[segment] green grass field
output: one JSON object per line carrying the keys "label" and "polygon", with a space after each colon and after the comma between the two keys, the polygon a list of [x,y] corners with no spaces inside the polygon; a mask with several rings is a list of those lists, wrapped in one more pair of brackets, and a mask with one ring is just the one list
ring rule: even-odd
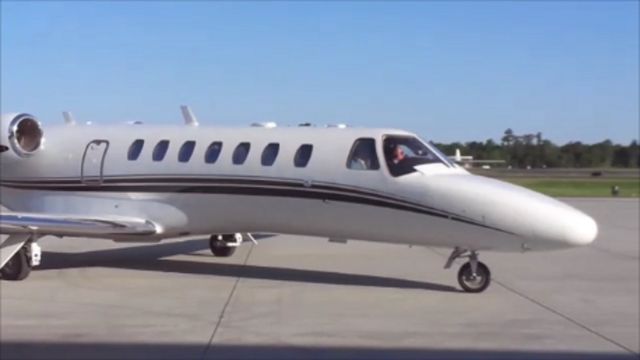
{"label": "green grass field", "polygon": [[620,190],[618,197],[640,197],[640,179],[636,178],[602,179],[583,179],[541,178],[507,178],[500,179],[552,196],[559,197],[612,197],[611,190],[612,186],[617,185]]}

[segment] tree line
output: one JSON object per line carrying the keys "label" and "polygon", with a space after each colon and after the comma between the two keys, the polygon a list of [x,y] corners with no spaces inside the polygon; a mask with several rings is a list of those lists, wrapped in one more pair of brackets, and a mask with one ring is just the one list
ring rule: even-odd
{"label": "tree line", "polygon": [[448,155],[453,155],[458,148],[463,155],[471,155],[476,160],[505,160],[507,166],[522,168],[566,167],[589,168],[615,167],[620,168],[640,168],[640,146],[637,140],[633,140],[629,145],[615,144],[609,140],[593,144],[587,144],[580,142],[572,142],[562,145],[557,145],[550,141],[543,138],[541,133],[532,134],[516,135],[512,129],[506,129],[499,144],[490,138],[484,142],[474,141],[464,143],[456,142],[447,144],[435,143],[439,148]]}

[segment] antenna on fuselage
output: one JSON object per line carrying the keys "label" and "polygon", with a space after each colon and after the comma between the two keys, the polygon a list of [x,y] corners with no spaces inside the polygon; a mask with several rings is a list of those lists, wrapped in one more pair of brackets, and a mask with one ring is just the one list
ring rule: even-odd
{"label": "antenna on fuselage", "polygon": [[197,119],[189,107],[185,105],[181,105],[181,111],[186,125],[191,126],[199,126],[198,120]]}
{"label": "antenna on fuselage", "polygon": [[335,128],[344,129],[349,127],[349,125],[342,123],[338,123],[340,124],[327,124],[326,127],[329,128]]}
{"label": "antenna on fuselage", "polygon": [[65,111],[63,113],[63,117],[66,125],[75,125],[76,123],[76,122],[71,112]]}
{"label": "antenna on fuselage", "polygon": [[249,126],[254,127],[271,128],[275,128],[277,127],[277,123],[275,122],[255,122],[257,123],[253,123]]}

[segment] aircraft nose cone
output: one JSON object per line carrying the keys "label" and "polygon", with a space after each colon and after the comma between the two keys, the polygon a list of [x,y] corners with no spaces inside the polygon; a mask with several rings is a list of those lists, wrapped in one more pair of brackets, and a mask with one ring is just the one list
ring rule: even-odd
{"label": "aircraft nose cone", "polygon": [[573,214],[567,217],[568,224],[567,224],[564,236],[564,240],[572,246],[580,246],[587,245],[593,242],[598,234],[598,227],[596,222],[589,216],[577,210],[573,210]]}
{"label": "aircraft nose cone", "polygon": [[447,204],[465,204],[464,211],[457,210],[464,214],[476,214],[487,225],[514,235],[518,239],[508,244],[510,246],[517,244],[518,248],[533,250],[555,250],[588,245],[594,241],[598,233],[598,227],[594,219],[581,211],[559,200],[516,185],[493,179],[476,176],[460,175],[462,176],[451,176],[433,177],[429,179],[429,185],[432,193],[441,192],[449,195],[439,200]]}

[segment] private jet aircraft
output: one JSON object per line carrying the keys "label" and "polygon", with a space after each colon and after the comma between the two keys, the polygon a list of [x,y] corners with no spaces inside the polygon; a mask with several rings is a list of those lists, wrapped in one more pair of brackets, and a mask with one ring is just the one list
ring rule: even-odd
{"label": "private jet aircraft", "polygon": [[557,200],[511,184],[470,174],[432,146],[412,133],[400,130],[356,128],[341,126],[316,127],[310,126],[281,127],[267,123],[244,128],[200,127],[191,110],[182,107],[185,125],[150,126],[138,123],[104,126],[80,124],[67,112],[64,124],[44,128],[35,116],[24,113],[3,115],[1,121],[0,154],[0,202],[9,210],[0,215],[0,233],[8,235],[0,246],[2,279],[21,280],[40,262],[41,252],[37,242],[43,235],[101,238],[122,242],[153,241],[190,235],[210,235],[210,249],[215,256],[230,256],[243,241],[254,240],[251,234],[257,232],[283,233],[322,237],[337,242],[360,240],[453,248],[444,268],[450,268],[456,259],[469,259],[458,271],[458,283],[466,292],[482,292],[490,285],[490,269],[477,259],[479,251],[523,252],[561,249],[590,244],[597,235],[597,225],[589,216]]}

